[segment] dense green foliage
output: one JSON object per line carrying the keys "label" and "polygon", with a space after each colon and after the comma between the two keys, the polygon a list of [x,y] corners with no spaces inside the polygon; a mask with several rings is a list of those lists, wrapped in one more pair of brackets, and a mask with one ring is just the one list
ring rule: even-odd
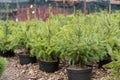
{"label": "dense green foliage", "polygon": [[[13,46],[9,44],[11,44],[11,40],[10,39],[9,40],[10,36],[12,36],[11,34],[11,30],[10,30],[12,25],[15,24],[15,21],[13,24],[9,21],[3,22],[5,21],[0,21],[1,25],[0,23],[0,52],[5,53],[5,52],[13,49]],[[11,26],[10,27],[10,25],[11,25]]]}
{"label": "dense green foliage", "polygon": [[104,66],[111,69],[111,75],[104,79],[105,80],[119,80],[120,78],[120,16],[117,16],[117,14],[112,14],[112,16],[109,16],[109,21],[108,19],[109,24],[109,28],[108,26],[109,30],[108,28],[109,35],[107,39],[108,41],[108,46],[107,47],[109,51],[109,54],[111,54],[113,61],[110,63]]}
{"label": "dense green foliage", "polygon": [[20,49],[24,48],[29,49],[30,48],[28,44],[30,39],[31,39],[30,33],[31,35],[29,27],[33,27],[32,26],[29,22],[29,24],[26,22],[20,22],[18,23],[17,23],[13,26],[12,26],[10,30],[12,30],[11,34],[12,36],[11,35],[9,39],[11,40],[11,45],[12,45],[14,49]]}
{"label": "dense green foliage", "polygon": [[[48,60],[46,61],[51,61],[55,59],[60,58],[68,60],[69,64],[75,65],[76,64],[80,64],[81,66],[90,62],[95,61],[95,62],[101,60],[105,57],[107,53],[111,55],[112,57],[112,55],[116,49],[119,49],[120,35],[120,12],[117,12],[109,14],[106,12],[102,12],[100,13],[96,13],[85,16],[83,14],[77,13],[70,15],[66,16],[66,17],[62,15],[51,16],[46,22],[35,20],[24,22],[19,22],[7,21],[9,22],[0,21],[0,47],[0,51],[5,51],[9,49],[15,50],[13,49],[23,48],[30,49],[30,55],[35,56],[39,59]],[[6,37],[4,29],[7,30],[7,37]],[[1,46],[5,46],[5,50],[4,47]]]}
{"label": "dense green foliage", "polygon": [[45,22],[36,22],[36,29],[34,29],[34,33],[31,35],[32,39],[30,40],[30,44],[32,48],[31,50],[31,54],[34,55],[36,55],[37,58],[44,60],[50,61],[58,59],[58,58],[60,54],[60,51],[56,48],[58,47],[57,44],[58,39],[59,41],[58,37],[57,37],[61,27],[64,25],[60,23],[63,21],[60,19],[64,19],[64,16],[61,15],[57,17],[51,16],[51,18]]}
{"label": "dense green foliage", "polygon": [[106,68],[110,69],[111,71],[110,76],[105,77],[104,80],[119,80],[120,78],[120,54],[117,50],[113,52],[115,53],[112,55],[113,59],[114,60],[110,63],[104,66]]}
{"label": "dense green foliage", "polygon": [[0,57],[0,77],[2,75],[3,71],[4,71],[7,64],[7,60],[4,58]]}

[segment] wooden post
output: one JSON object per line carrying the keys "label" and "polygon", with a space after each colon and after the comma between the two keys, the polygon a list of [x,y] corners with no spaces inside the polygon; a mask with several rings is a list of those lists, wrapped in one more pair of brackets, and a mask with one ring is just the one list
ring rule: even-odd
{"label": "wooden post", "polygon": [[35,3],[34,8],[34,18],[37,19],[37,11],[36,8],[37,10],[37,5]]}
{"label": "wooden post", "polygon": [[86,0],[84,0],[84,14],[86,17]]}
{"label": "wooden post", "polygon": [[31,9],[27,8],[27,19],[29,22],[30,18],[30,10]]}

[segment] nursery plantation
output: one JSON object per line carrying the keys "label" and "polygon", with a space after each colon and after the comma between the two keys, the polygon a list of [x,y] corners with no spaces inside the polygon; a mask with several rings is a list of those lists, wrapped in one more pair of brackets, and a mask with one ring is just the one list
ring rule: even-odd
{"label": "nursery plantation", "polygon": [[[113,13],[109,13],[106,11],[97,12],[89,14],[85,16],[85,15],[76,11],[72,14],[65,16],[61,14],[57,15],[52,15],[45,21],[35,19],[22,22],[16,22],[9,20],[4,21],[0,20],[0,72],[1,80],[120,80],[120,11],[117,11]],[[10,64],[12,67],[7,68]],[[3,58],[1,57],[6,57],[7,59]],[[9,71],[11,70],[12,72]]]}

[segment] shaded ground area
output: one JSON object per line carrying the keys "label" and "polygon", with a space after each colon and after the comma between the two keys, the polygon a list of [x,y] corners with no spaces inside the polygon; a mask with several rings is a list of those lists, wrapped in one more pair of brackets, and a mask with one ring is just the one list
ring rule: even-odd
{"label": "shaded ground area", "polygon": [[[53,73],[46,73],[39,70],[39,66],[38,63],[33,64],[23,65],[23,66],[19,64],[19,62],[18,57],[11,57],[13,58],[8,58],[8,62],[9,62],[7,67],[5,71],[0,80],[67,80],[66,70],[65,68],[65,64],[64,66],[61,62],[60,66],[60,69],[57,71]],[[106,71],[100,69],[96,69],[96,67],[93,71],[93,75],[95,76],[92,76],[92,80],[102,80],[103,77],[108,76],[106,75],[110,73],[109,72],[108,70]]]}

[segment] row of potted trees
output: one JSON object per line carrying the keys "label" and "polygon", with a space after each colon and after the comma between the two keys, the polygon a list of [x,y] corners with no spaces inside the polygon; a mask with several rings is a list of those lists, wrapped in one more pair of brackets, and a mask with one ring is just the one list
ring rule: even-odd
{"label": "row of potted trees", "polygon": [[[11,40],[10,41],[9,37],[11,34],[10,26],[8,26],[12,24],[11,23],[7,21],[6,22],[2,21],[0,21],[1,22],[0,27],[0,55],[5,57],[10,56],[13,56],[14,55],[12,51],[13,51],[13,45],[10,44]],[[7,56],[7,54],[8,54],[8,55]],[[10,54],[11,55],[9,55],[9,54]]]}
{"label": "row of potted trees", "polygon": [[[34,19],[35,20],[24,22],[17,22],[7,21],[0,25],[0,36],[4,38],[5,39],[4,35],[6,31],[4,31],[5,25],[8,25],[7,29],[6,39],[8,40],[4,43],[1,38],[0,40],[0,44],[8,44],[10,48],[8,49],[13,50],[20,49],[19,56],[21,60],[20,61],[21,64],[26,64],[32,61],[32,63],[36,62],[35,57],[39,60],[41,70],[47,72],[53,72],[57,70],[58,70],[58,65],[61,59],[66,60],[68,63],[67,71],[69,80],[90,80],[92,68],[87,66],[87,65],[92,63],[90,62],[98,62],[104,59],[109,53],[109,55],[113,54],[113,51],[115,47],[119,47],[118,42],[119,44],[120,23],[119,18],[120,20],[119,12],[108,14],[105,12],[100,12],[102,13],[89,14],[91,15],[84,16],[83,14],[77,13],[70,15],[66,16],[66,17],[62,15],[52,16],[45,22]],[[0,52],[5,52],[1,49],[4,47],[0,47]],[[24,55],[26,55],[27,59],[25,59]],[[33,58],[27,58],[30,57],[30,56]]]}

